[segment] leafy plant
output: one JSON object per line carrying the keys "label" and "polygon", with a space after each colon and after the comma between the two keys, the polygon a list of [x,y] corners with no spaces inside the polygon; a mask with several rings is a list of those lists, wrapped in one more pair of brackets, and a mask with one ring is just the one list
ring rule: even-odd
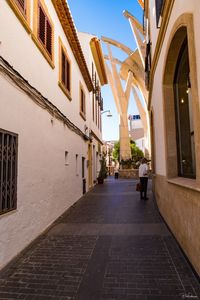
{"label": "leafy plant", "polygon": [[100,169],[99,173],[98,178],[106,178],[107,176],[107,172],[106,161],[105,156],[102,156],[102,159],[100,161]]}

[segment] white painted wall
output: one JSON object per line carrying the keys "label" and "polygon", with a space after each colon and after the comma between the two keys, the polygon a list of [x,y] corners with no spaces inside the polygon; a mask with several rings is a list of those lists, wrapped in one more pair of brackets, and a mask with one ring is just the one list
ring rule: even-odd
{"label": "white painted wall", "polygon": [[[99,82],[100,87],[101,85],[100,80],[98,74],[93,58],[90,46],[90,40],[95,36],[88,33],[82,32],[78,32],[78,34],[82,49],[86,59],[86,62],[91,73],[92,75],[92,63],[93,61],[94,68],[94,72],[96,72],[96,77]],[[99,138],[101,138],[101,134],[102,135],[98,127],[97,128],[95,121],[94,123],[91,116],[90,122],[89,126],[95,133]],[[90,105],[91,115],[92,117],[92,92],[90,95]]]}
{"label": "white painted wall", "polygon": [[[88,145],[81,137],[71,131],[61,122],[55,119],[51,122],[51,117],[48,112],[38,106],[25,94],[10,81],[0,73],[0,128],[13,132],[18,134],[18,168],[17,191],[17,210],[0,216],[0,269],[4,266],[27,245],[42,232],[69,207],[82,196],[82,157],[85,157],[85,177],[88,181],[88,170],[86,166]],[[52,69],[18,19],[8,4],[6,0],[0,0],[0,55],[5,59],[26,79],[56,106],[78,127],[84,132],[85,125],[90,129],[93,125],[98,136],[102,137],[100,133],[91,122],[91,96],[87,89],[83,78],[58,19],[51,1],[45,0],[55,28],[55,68]],[[58,59],[58,39],[59,35],[67,50],[68,54],[71,60],[72,74],[72,101],[69,101],[58,85],[59,76]],[[86,95],[86,122],[80,117],[79,86],[80,81],[83,85]],[[65,151],[68,151],[68,165],[65,164]],[[78,154],[78,172],[76,172],[76,154]],[[98,141],[93,141],[96,151],[98,151]]]}
{"label": "white painted wall", "polygon": [[[55,67],[53,70],[33,41],[30,34],[28,34],[8,4],[6,0],[4,0],[0,2],[0,30],[1,34],[0,37],[1,41],[0,50],[0,54],[24,77],[36,88],[66,115],[70,115],[74,122],[83,130],[84,128],[84,121],[79,114],[79,82],[80,80],[86,92],[86,99],[88,96],[88,91],[80,71],[68,42],[53,6],[52,1],[50,0],[44,0],[48,7],[48,11],[54,23],[54,47]],[[58,40],[59,36],[66,47],[70,59],[73,66],[72,71],[71,85],[72,91],[72,98],[73,106],[72,104],[60,88],[58,88],[59,70],[59,62],[58,64],[59,54]]]}
{"label": "white painted wall", "polygon": [[[50,115],[32,102],[30,98],[10,84],[8,80],[0,76],[0,89],[1,93],[0,110],[0,127],[18,134],[18,172],[17,211],[0,216],[0,234],[1,246],[0,267],[4,265],[16,254],[20,251],[60,215],[82,195],[81,156],[87,156],[87,144],[82,142],[80,137],[73,133],[59,121],[55,120],[52,125]],[[79,154],[79,176],[75,176],[75,153]],[[65,166],[65,151],[69,151],[69,165]],[[75,150],[74,145],[78,145]]]}

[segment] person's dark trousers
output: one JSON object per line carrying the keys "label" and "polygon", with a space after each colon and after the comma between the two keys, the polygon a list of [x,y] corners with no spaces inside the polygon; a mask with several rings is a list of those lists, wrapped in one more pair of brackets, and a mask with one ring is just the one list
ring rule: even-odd
{"label": "person's dark trousers", "polygon": [[148,177],[140,177],[141,189],[140,194],[140,198],[143,199],[147,199],[147,189],[148,181]]}

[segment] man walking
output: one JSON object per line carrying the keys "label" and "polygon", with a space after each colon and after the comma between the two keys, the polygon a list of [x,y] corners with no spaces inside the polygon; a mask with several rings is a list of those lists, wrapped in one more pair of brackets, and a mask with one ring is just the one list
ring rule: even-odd
{"label": "man walking", "polygon": [[141,163],[139,167],[139,175],[141,186],[140,195],[141,201],[142,199],[144,200],[148,200],[147,195],[148,176],[148,167],[146,158],[143,158]]}

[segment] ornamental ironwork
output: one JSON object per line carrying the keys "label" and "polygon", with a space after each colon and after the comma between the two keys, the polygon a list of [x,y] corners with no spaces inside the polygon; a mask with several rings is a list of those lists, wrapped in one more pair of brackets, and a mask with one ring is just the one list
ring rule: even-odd
{"label": "ornamental ironwork", "polygon": [[18,141],[18,137],[16,134],[0,129],[0,214],[5,213],[14,209],[16,209],[17,203],[17,157]]}

